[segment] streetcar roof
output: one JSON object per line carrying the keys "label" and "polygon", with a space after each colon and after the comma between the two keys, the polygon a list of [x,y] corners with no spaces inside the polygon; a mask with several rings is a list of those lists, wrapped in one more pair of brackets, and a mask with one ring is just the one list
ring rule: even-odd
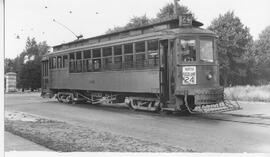
{"label": "streetcar roof", "polygon": [[126,38],[112,40],[101,42],[90,44],[75,47],[64,49],[59,50],[45,55],[43,56],[51,56],[64,54],[69,53],[76,51],[81,51],[87,49],[93,49],[103,47],[112,46],[122,44],[126,44],[132,42],[136,42],[144,40],[163,39],[167,38],[171,38],[189,36],[195,36],[199,35],[204,36],[209,36],[216,37],[215,33],[209,30],[200,28],[188,27],[184,28],[179,28],[163,30],[163,31],[154,32],[146,34],[134,36]]}
{"label": "streetcar roof", "polygon": [[[61,49],[62,46],[75,44],[82,43],[87,43],[91,44],[91,42],[95,42],[95,40],[101,40],[105,38],[119,38],[128,37],[140,32],[135,32],[138,31],[150,31],[148,32],[154,31],[158,31],[164,29],[164,27],[172,27],[168,29],[179,27],[179,17],[173,16],[171,17],[165,18],[165,19],[154,22],[153,23],[144,25],[139,27],[135,27],[123,30],[118,31],[111,33],[105,34],[98,36],[93,37],[84,39],[79,39],[69,42],[53,46],[54,49]],[[192,26],[195,27],[199,27],[203,25],[201,22],[194,20],[192,20]]]}
{"label": "streetcar roof", "polygon": [[199,35],[216,36],[215,33],[209,30],[200,28],[203,24],[195,20],[192,20],[192,25],[187,27],[183,27],[179,26],[179,19],[174,16],[162,21],[157,22],[136,28],[132,28],[112,33],[84,39],[77,40],[70,42],[54,46],[53,49],[53,53],[45,54],[44,57],[47,56],[62,54],[68,53],[74,51],[80,51],[89,48],[93,48],[104,47],[119,44],[124,44],[130,42],[134,42],[143,40],[160,39],[171,37],[180,36]]}

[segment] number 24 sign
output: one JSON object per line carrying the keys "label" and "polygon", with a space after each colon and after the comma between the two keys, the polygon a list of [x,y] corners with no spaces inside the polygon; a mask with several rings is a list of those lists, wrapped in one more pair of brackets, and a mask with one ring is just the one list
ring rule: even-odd
{"label": "number 24 sign", "polygon": [[196,67],[194,66],[184,66],[182,69],[182,76],[183,80],[182,81],[183,85],[192,84],[196,84]]}

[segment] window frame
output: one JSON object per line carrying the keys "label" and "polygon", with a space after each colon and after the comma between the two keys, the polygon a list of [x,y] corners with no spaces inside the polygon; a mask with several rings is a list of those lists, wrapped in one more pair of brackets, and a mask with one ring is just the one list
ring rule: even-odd
{"label": "window frame", "polygon": [[52,69],[56,69],[57,67],[57,58],[58,57],[54,56],[52,58],[52,64],[53,62]]}
{"label": "window frame", "polygon": [[[133,50],[134,48],[133,43],[135,42],[131,42],[123,44],[124,46],[124,51],[124,55],[129,55],[133,54]],[[127,53],[126,52],[126,47],[125,46],[129,46],[127,45],[131,45],[131,52]]]}
{"label": "window frame", "polygon": [[[176,62],[183,64],[183,63],[186,64],[191,64],[198,63],[200,61],[199,48],[199,41],[198,43],[199,37],[197,35],[195,36],[187,36],[179,37],[178,39],[179,43],[179,47],[178,49],[180,54],[177,60],[179,60]],[[182,56],[183,52],[181,46],[181,40],[195,40],[195,47],[196,53],[195,55],[196,59],[195,61],[191,61],[187,62],[183,60],[181,59],[183,59]]]}
{"label": "window frame", "polygon": [[[103,57],[102,52],[102,47],[97,48],[93,49],[92,50],[92,66],[93,72],[98,72],[102,71],[103,67],[102,66],[102,55]],[[99,67],[97,70],[96,67],[95,61],[99,60]],[[99,54],[96,58],[96,56],[94,56],[95,51],[94,53],[95,50],[99,50]]]}
{"label": "window frame", "polygon": [[57,69],[61,69],[62,67],[62,56],[57,56]]}
{"label": "window frame", "polygon": [[[113,50],[114,54],[112,55],[116,56],[123,55],[122,45],[116,45],[112,46],[113,48]],[[121,53],[120,54],[116,54],[116,47],[120,47]]]}
{"label": "window frame", "polygon": [[[68,66],[69,58],[68,60],[68,55],[67,54],[62,56],[63,57],[62,62],[62,66],[63,68],[67,68]],[[66,63],[65,61],[66,59]]]}
{"label": "window frame", "polygon": [[[76,73],[76,52],[73,52],[69,53],[69,72],[72,73]],[[73,56],[71,60],[71,54]]]}
{"label": "window frame", "polygon": [[[92,72],[111,71],[126,70],[149,69],[154,69],[159,67],[159,38],[153,38],[151,39],[137,40],[111,44],[107,46],[101,47],[103,46],[83,49],[67,53],[69,64],[68,66],[70,73]],[[110,49],[110,53],[104,54],[106,48]],[[77,67],[81,64],[82,68]],[[152,45],[150,48],[148,47],[151,43]],[[78,52],[81,53],[78,58]],[[150,56],[153,52],[155,54]],[[140,43],[142,45],[136,45]],[[79,65],[78,61],[81,61]],[[64,59],[61,60],[64,62]]]}
{"label": "window frame", "polygon": [[[92,58],[101,58],[102,54],[102,48],[94,48],[96,49],[92,49]],[[94,51],[99,50],[99,54],[100,55],[96,56],[95,55],[96,52]]]}
{"label": "window frame", "polygon": [[[146,43],[146,55],[148,56],[146,56],[148,64],[148,67],[159,67],[160,57],[159,50],[160,52],[159,47],[159,40],[157,39],[150,39],[152,40],[147,40]],[[156,49],[149,49],[150,42],[156,42],[157,46],[156,44]],[[155,55],[150,55],[154,53],[155,53],[157,54]],[[151,65],[150,63],[151,60]],[[153,65],[152,63],[153,61]]]}
{"label": "window frame", "polygon": [[75,54],[75,73],[82,73],[83,71],[83,51],[76,51]]}
{"label": "window frame", "polygon": [[[113,64],[111,69],[112,71],[117,70],[123,70],[123,66],[124,58],[123,60],[124,52],[124,47],[123,45],[125,44],[117,44],[119,45],[114,45],[112,46],[113,52]],[[116,55],[116,48],[120,48],[119,49],[121,53],[117,53]],[[115,59],[118,58],[120,58],[121,61],[119,62],[118,60],[117,62],[115,61],[119,59]]]}
{"label": "window frame", "polygon": [[[216,53],[215,46],[215,38],[213,37],[205,36],[201,36],[198,38],[199,46],[199,61],[203,63],[210,63],[210,64],[215,62],[216,58],[216,54],[215,51]],[[213,61],[211,62],[206,61],[202,60],[201,59],[201,40],[205,40],[212,41],[212,45],[213,55]]]}

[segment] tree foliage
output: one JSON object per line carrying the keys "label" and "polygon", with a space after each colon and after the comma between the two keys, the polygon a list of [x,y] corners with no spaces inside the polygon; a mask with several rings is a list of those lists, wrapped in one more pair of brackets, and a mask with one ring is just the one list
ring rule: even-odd
{"label": "tree foliage", "polygon": [[15,65],[14,60],[7,58],[5,58],[4,61],[4,73],[11,72],[15,71],[14,70],[14,63]]}
{"label": "tree foliage", "polygon": [[106,34],[111,33],[117,32],[120,31],[127,29],[138,27],[148,24],[151,22],[151,19],[146,16],[146,14],[142,16],[135,16],[129,20],[129,21],[126,25],[122,27],[118,26],[113,28],[114,29],[110,29],[106,31]]}
{"label": "tree foliage", "polygon": [[253,53],[253,70],[256,76],[256,84],[265,84],[270,82],[270,26],[268,26],[260,33],[259,38],[259,39],[254,42]]}
{"label": "tree foliage", "polygon": [[[156,17],[157,15],[157,19],[161,19],[173,16],[174,14],[174,5],[173,3],[169,3],[167,4],[163,7],[160,10],[157,14]],[[183,5],[179,5],[177,2],[177,13],[180,14],[192,14],[194,17],[194,14],[190,11],[188,7]]]}
{"label": "tree foliage", "polygon": [[217,48],[220,64],[221,83],[226,86],[229,85],[243,84],[247,84],[247,73],[248,71],[247,66],[248,54],[250,54],[252,43],[252,37],[249,32],[249,29],[242,24],[239,18],[234,15],[234,12],[229,11],[223,15],[220,15],[218,18],[214,19],[209,27],[209,29],[215,32],[218,36],[217,44]]}
{"label": "tree foliage", "polygon": [[127,27],[138,27],[149,24],[151,20],[146,16],[146,13],[145,15],[138,17],[134,16],[136,17],[131,18],[129,22],[126,26]]}
{"label": "tree foliage", "polygon": [[34,37],[33,39],[28,38],[27,37],[26,46],[23,52],[18,56],[14,59],[5,59],[5,72],[7,72],[12,71],[17,73],[17,87],[19,88],[26,89],[30,89],[32,90],[40,88],[41,84],[41,63],[42,55],[46,54],[48,51],[49,47],[45,41],[43,42],[37,43]]}
{"label": "tree foliage", "polygon": [[[111,29],[108,29],[105,34],[112,33],[120,31],[127,29],[139,27],[145,25],[156,22],[157,21],[161,21],[159,20],[165,19],[174,15],[174,5],[173,3],[169,3],[160,9],[160,10],[156,15],[156,17],[152,19],[146,16],[146,14],[141,16],[135,16],[129,20],[129,21],[126,25],[121,27],[119,26],[117,26]],[[177,13],[180,14],[193,14],[186,6],[177,4]]]}

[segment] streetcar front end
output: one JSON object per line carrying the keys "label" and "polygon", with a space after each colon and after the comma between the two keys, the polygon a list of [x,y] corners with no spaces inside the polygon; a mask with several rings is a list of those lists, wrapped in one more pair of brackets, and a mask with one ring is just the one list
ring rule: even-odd
{"label": "streetcar front end", "polygon": [[190,27],[186,26],[179,29],[183,30],[177,35],[176,40],[176,45],[175,49],[176,53],[175,61],[176,59],[175,76],[175,89],[174,93],[176,100],[176,110],[188,110],[191,112],[196,108],[204,108],[202,107],[211,108],[214,106],[215,110],[213,111],[230,110],[236,110],[240,106],[236,106],[229,102],[225,100],[224,95],[224,88],[220,85],[219,78],[220,74],[216,42],[217,38],[216,34],[208,30],[196,27]]}

